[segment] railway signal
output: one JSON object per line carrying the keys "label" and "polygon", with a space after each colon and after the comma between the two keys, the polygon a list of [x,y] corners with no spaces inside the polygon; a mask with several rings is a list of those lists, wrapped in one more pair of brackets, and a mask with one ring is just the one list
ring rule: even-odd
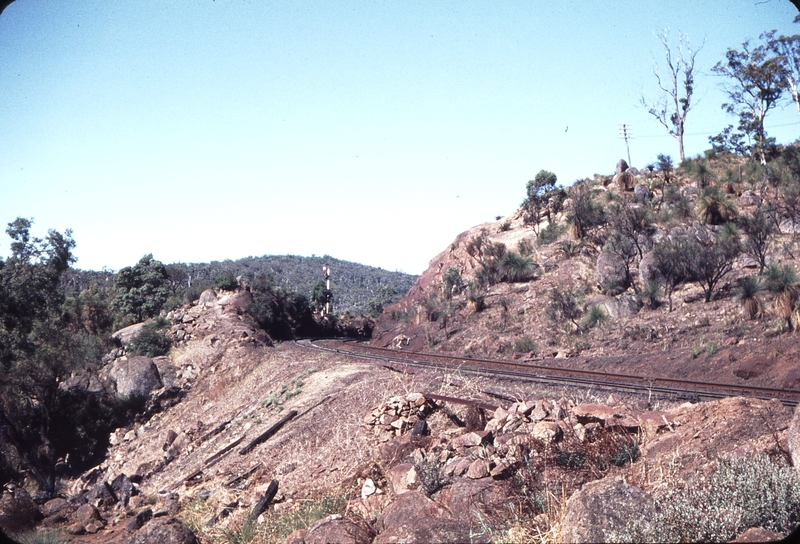
{"label": "railway signal", "polygon": [[627,151],[628,165],[631,166],[630,152],[629,147],[629,140],[634,138],[632,125],[628,123],[623,122],[619,124],[619,139],[624,139],[625,141]]}
{"label": "railway signal", "polygon": [[330,289],[330,268],[326,263],[322,267],[323,276],[326,282],[326,289],[325,293],[326,303],[322,313],[322,316],[329,315],[331,311],[332,293]]}

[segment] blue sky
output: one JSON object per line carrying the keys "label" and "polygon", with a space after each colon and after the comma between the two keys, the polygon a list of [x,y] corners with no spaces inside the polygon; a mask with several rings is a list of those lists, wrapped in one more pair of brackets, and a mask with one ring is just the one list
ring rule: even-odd
{"label": "blue sky", "polygon": [[[673,39],[681,30],[696,47],[705,42],[696,59],[696,104],[687,121],[686,154],[693,156],[708,148],[707,137],[736,121],[722,110],[721,80],[709,70],[730,49],[773,28],[784,34],[800,33],[796,9],[788,0],[481,2],[458,1],[266,2],[252,0],[126,1],[17,0],[0,15],[0,225],[20,216],[34,218],[34,233],[73,228],[79,269],[120,269],[148,253],[165,262],[201,262],[267,254],[328,255],[388,269],[418,273],[462,231],[515,210],[523,198],[526,184],[541,168],[555,172],[563,185],[597,173],[609,174],[627,151],[617,132],[620,121],[633,125],[632,164],[642,168],[662,152],[678,157],[677,144],[638,103],[640,96],[657,97],[652,68],[664,55],[654,32],[669,25]],[[800,138],[800,116],[791,103],[767,116],[767,130],[783,144]],[[0,239],[0,256],[8,255],[8,237]]]}

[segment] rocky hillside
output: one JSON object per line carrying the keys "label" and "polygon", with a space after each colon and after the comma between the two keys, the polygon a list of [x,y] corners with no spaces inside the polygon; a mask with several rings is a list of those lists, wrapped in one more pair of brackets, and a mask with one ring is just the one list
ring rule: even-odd
{"label": "rocky hillside", "polygon": [[[552,220],[534,221],[529,201],[507,217],[475,227],[459,235],[448,248],[434,258],[406,296],[383,313],[373,334],[373,344],[412,350],[430,350],[488,357],[558,360],[557,365],[601,366],[649,375],[682,375],[736,382],[748,380],[780,387],[797,388],[800,372],[791,356],[798,348],[793,321],[798,315],[798,218],[793,210],[797,183],[774,186],[762,170],[745,165],[741,181],[723,181],[740,167],[731,158],[702,161],[704,179],[691,162],[675,172],[639,171],[620,162],[615,175],[586,179],[571,186],[551,214]],[[555,196],[546,204],[553,209]]]}
{"label": "rocky hillside", "polygon": [[[408,375],[336,354],[314,352],[292,342],[274,347],[242,309],[249,295],[243,291],[218,297],[205,295],[202,302],[170,314],[175,345],[166,358],[132,357],[127,349],[136,329],[117,335],[122,345],[108,356],[100,380],[120,396],[144,401],[138,420],[111,433],[106,460],[76,479],[59,479],[55,496],[46,497],[27,486],[8,486],[0,499],[0,528],[18,535],[79,543],[352,542],[592,542],[611,539],[657,541],[676,534],[678,540],[729,540],[749,529],[760,540],[786,535],[800,520],[800,486],[788,465],[790,452],[800,454],[800,424],[781,403],[734,398],[702,404],[678,404],[656,397],[644,398],[488,379],[439,370]],[[742,500],[766,481],[773,482],[758,495],[759,509]],[[64,386],[77,390],[98,386],[76,380]],[[497,403],[495,392],[520,400]],[[707,508],[725,509],[725,516],[709,516]],[[744,489],[749,492],[728,496],[718,490]],[[465,399],[460,402],[434,400],[436,395]],[[694,490],[683,499],[675,499],[686,486]]]}

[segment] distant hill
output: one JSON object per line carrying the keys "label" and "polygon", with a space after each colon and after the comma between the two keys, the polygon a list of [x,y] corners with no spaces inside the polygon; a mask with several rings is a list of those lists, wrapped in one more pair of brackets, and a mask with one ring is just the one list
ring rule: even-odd
{"label": "distant hill", "polygon": [[[331,270],[331,289],[334,295],[334,311],[338,313],[350,312],[355,314],[368,313],[368,300],[380,294],[381,287],[390,287],[396,292],[386,302],[395,302],[405,295],[416,280],[417,276],[337,259],[329,256],[307,257],[292,255],[267,255],[259,257],[248,257],[236,260],[214,261],[207,263],[175,263],[167,265],[173,292],[178,293],[213,286],[215,277],[229,271],[250,281],[260,276],[269,276],[275,286],[291,290],[309,297],[315,284],[322,279],[322,265],[327,264]],[[112,286],[114,274],[107,272],[70,270],[66,280],[71,290],[86,289],[92,282]]]}

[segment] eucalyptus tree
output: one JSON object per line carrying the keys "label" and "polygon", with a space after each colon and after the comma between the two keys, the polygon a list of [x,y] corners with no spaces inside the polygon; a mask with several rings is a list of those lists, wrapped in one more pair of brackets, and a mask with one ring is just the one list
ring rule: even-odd
{"label": "eucalyptus tree", "polygon": [[662,75],[658,69],[658,64],[654,67],[653,72],[662,95],[656,102],[649,102],[642,96],[640,102],[657,121],[664,126],[668,134],[677,140],[679,148],[679,154],[681,162],[685,161],[684,141],[685,125],[687,116],[692,106],[692,96],[694,92],[694,77],[695,59],[700,49],[692,50],[688,37],[680,33],[677,46],[671,46],[668,39],[668,27],[656,35],[664,48],[666,67],[666,74]]}
{"label": "eucalyptus tree", "polygon": [[[729,49],[726,53],[726,60],[717,63],[712,69],[716,74],[729,78],[729,83],[724,86],[729,101],[721,105],[727,112],[739,116],[738,134],[745,135],[755,142],[750,147],[761,164],[766,164],[766,148],[774,139],[768,138],[764,125],[764,120],[768,112],[779,104],[785,92],[785,64],[770,48],[766,43],[753,47],[747,42],[743,42],[741,50]],[[732,131],[729,126],[729,140]]]}

